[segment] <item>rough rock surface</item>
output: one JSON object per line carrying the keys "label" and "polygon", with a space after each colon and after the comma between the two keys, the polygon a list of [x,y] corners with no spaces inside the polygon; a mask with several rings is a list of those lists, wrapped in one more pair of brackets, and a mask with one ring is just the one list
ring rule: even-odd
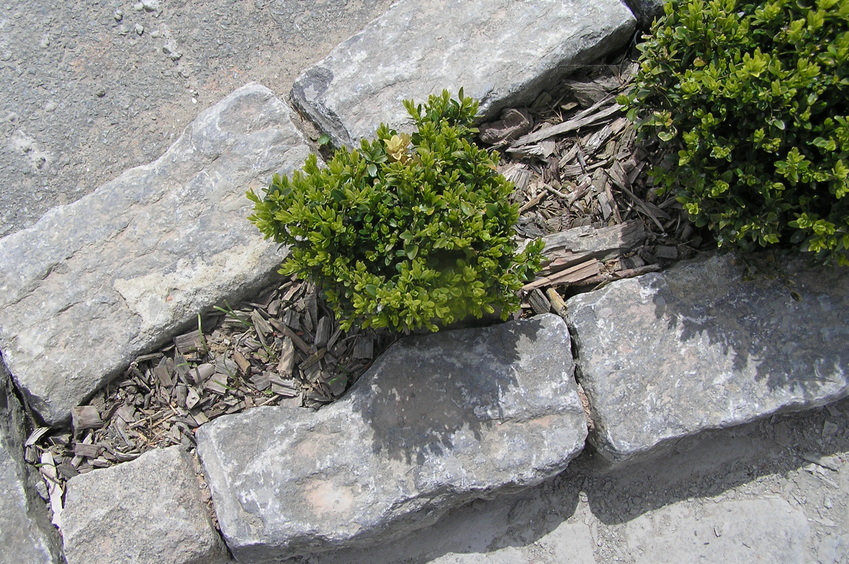
{"label": "rough rock surface", "polygon": [[198,482],[191,456],[177,446],[150,451],[132,462],[75,476],[68,483],[65,508],[59,519],[64,540],[65,554],[69,564],[131,562],[138,563],[213,564],[228,561],[227,552],[210,519]]}
{"label": "rough rock surface", "polygon": [[0,563],[40,564],[58,561],[58,536],[50,523],[45,504],[35,494],[34,489],[30,487],[29,467],[23,459],[23,416],[21,406],[11,390],[9,375],[0,357],[0,493]]}
{"label": "rough rock surface", "polygon": [[322,61],[306,70],[295,82],[292,92],[293,102],[338,144],[352,145],[360,138],[371,137],[381,121],[399,129],[409,118],[401,103],[405,98],[425,102],[428,95],[447,89],[454,94],[463,86],[465,94],[481,101],[480,112],[492,118],[504,107],[526,105],[572,67],[593,61],[621,47],[631,38],[636,21],[627,7],[618,0],[604,0],[593,2],[536,0],[525,2],[494,0],[471,2],[460,0],[440,0],[423,3],[411,0],[401,0],[362,31],[339,45]]}
{"label": "rough rock surface", "polygon": [[235,299],[268,283],[282,257],[275,244],[263,240],[255,227],[245,220],[251,205],[244,195],[245,189],[263,187],[275,171],[289,172],[303,164],[308,149],[300,132],[293,125],[288,107],[263,86],[252,83],[240,89],[197,117],[173,146],[156,162],[130,170],[74,204],[54,208],[32,227],[0,239],[0,346],[10,371],[34,407],[49,425],[68,419],[71,408],[125,367],[136,355],[162,342],[201,312],[224,298]]}
{"label": "rough rock surface", "polygon": [[447,510],[477,498],[497,495],[535,484],[563,470],[582,449],[587,427],[575,387],[568,331],[561,318],[549,315],[479,329],[466,329],[404,339],[384,353],[344,399],[315,413],[286,407],[260,408],[215,420],[198,430],[198,451],[208,479],[221,529],[236,559],[261,563],[295,555],[358,546],[398,537],[412,530],[432,523]]}
{"label": "rough rock surface", "polygon": [[667,271],[613,283],[599,291],[577,296],[567,301],[570,327],[578,345],[578,376],[589,399],[595,430],[590,439],[604,457],[617,464],[650,452],[654,457],[662,453],[663,444],[710,429],[721,429],[743,424],[773,413],[809,409],[841,399],[849,394],[849,347],[844,346],[849,336],[849,278],[839,269],[824,270],[807,267],[802,260],[781,264],[768,254],[751,265],[761,269],[745,282],[743,265],[730,254],[675,267]]}

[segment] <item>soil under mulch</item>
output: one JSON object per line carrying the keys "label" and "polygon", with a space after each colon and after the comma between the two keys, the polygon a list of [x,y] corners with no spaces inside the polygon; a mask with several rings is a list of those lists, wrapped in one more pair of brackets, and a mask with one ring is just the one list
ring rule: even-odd
{"label": "soil under mulch", "polygon": [[[75,475],[134,459],[147,450],[174,445],[195,446],[194,430],[216,417],[256,407],[287,404],[315,409],[338,398],[367,370],[374,358],[400,336],[388,332],[342,331],[312,285],[288,278],[233,309],[227,303],[199,317],[197,330],[178,336],[168,346],[137,358],[121,377],[98,392],[87,404],[74,409],[71,430],[36,427],[26,444],[26,459],[39,467],[55,496],[61,497],[64,481]],[[551,310],[561,313],[562,300],[615,279],[661,269],[672,262],[694,256],[710,240],[694,228],[672,196],[657,197],[645,172],[652,164],[651,148],[636,144],[634,130],[614,99],[628,88],[636,64],[624,58],[611,64],[588,67],[538,98],[530,108],[507,109],[499,121],[481,126],[481,137],[503,156],[498,170],[515,183],[514,201],[520,204],[519,237],[534,238],[582,226],[598,228],[634,222],[641,224],[646,235],[631,249],[605,261],[594,258],[558,271],[556,259],[543,272],[548,277],[528,292],[519,317]]]}

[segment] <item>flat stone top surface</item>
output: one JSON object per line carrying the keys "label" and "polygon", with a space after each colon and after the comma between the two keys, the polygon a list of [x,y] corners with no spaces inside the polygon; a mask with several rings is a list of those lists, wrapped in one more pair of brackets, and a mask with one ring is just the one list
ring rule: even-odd
{"label": "flat stone top surface", "polygon": [[572,0],[535,0],[519,2],[511,0],[438,0],[425,2],[401,0],[363,30],[338,46],[323,60],[307,70],[297,79],[292,91],[292,100],[338,144],[358,144],[358,139],[372,137],[381,121],[400,129],[409,119],[401,101],[409,98],[423,104],[429,95],[448,89],[454,96],[462,86],[466,95],[480,100],[482,113],[490,117],[508,105],[530,104],[538,94],[573,67],[591,62],[621,47],[631,38],[635,25],[634,16],[620,0],[598,0],[591,2]]}
{"label": "flat stone top surface", "polygon": [[383,354],[343,400],[315,412],[284,407],[261,408],[217,419],[198,430],[198,452],[205,468],[222,531],[236,558],[254,562],[366,543],[379,537],[383,540],[432,522],[446,510],[472,499],[531,485],[560,472],[583,447],[587,425],[576,393],[568,332],[562,319],[549,314],[532,320],[403,339]]}
{"label": "flat stone top surface", "polygon": [[130,462],[76,476],[68,481],[65,508],[60,515],[59,524],[63,535],[66,558],[69,564],[106,564],[123,562],[158,564],[219,564],[227,561],[226,550],[211,521],[195,472],[191,456],[177,445],[164,449],[155,449]]}
{"label": "flat stone top surface", "polygon": [[156,162],[130,170],[73,204],[52,209],[35,225],[0,240],[0,349],[11,373],[42,417],[50,424],[68,419],[72,407],[125,367],[138,354],[162,342],[176,330],[225,297],[232,299],[267,284],[283,256],[273,243],[264,241],[256,228],[245,219],[252,209],[244,190],[266,185],[274,171],[289,172],[302,165],[309,149],[290,119],[290,110],[264,86],[253,84],[243,87],[197,117],[173,146]]}
{"label": "flat stone top surface", "polygon": [[616,462],[645,453],[662,442],[713,429],[739,425],[776,412],[811,408],[837,400],[849,394],[849,273],[844,269],[808,268],[802,259],[783,264],[767,255],[753,262],[759,272],[745,282],[743,264],[728,254],[700,262],[679,265],[667,271],[613,283],[601,290],[577,296],[567,301],[570,328],[578,345],[578,374],[589,399],[596,430],[591,439],[602,455]]}

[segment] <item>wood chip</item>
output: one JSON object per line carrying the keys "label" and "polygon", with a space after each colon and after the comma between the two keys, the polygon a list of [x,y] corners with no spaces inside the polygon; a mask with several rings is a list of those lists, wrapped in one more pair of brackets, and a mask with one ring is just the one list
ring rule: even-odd
{"label": "wood chip", "polygon": [[295,348],[293,340],[289,336],[285,336],[282,340],[279,352],[279,359],[277,369],[279,373],[285,376],[290,376],[293,372],[295,364]]}
{"label": "wood chip", "polygon": [[622,107],[615,103],[608,107],[586,116],[569,120],[554,126],[535,132],[526,135],[514,141],[510,146],[514,148],[535,143],[554,136],[578,130],[582,128],[599,122],[622,111]]}
{"label": "wood chip", "polygon": [[103,426],[103,422],[97,409],[93,406],[88,405],[86,406],[74,406],[72,409],[72,425],[75,431],[79,432],[79,431],[87,429],[99,428]]}
{"label": "wood chip", "polygon": [[198,353],[205,354],[205,349],[203,345],[203,337],[198,330],[195,330],[184,334],[176,336],[173,339],[174,345],[181,354],[186,357],[193,357]]}
{"label": "wood chip", "polygon": [[595,259],[591,259],[587,261],[548,276],[543,277],[525,285],[522,289],[523,292],[529,292],[534,289],[549,286],[578,283],[585,279],[600,274],[601,263]]}
{"label": "wood chip", "polygon": [[567,309],[566,304],[562,297],[555,288],[549,288],[544,292],[548,298],[551,305],[551,310],[561,317],[565,319],[567,314]]}
{"label": "wood chip", "polygon": [[263,372],[258,374],[254,374],[250,379],[250,380],[259,391],[265,390],[269,387],[271,383],[267,372]]}
{"label": "wood chip", "polygon": [[273,329],[261,314],[256,309],[250,312],[250,318],[257,333],[261,339],[265,339],[266,336],[272,333]]}
{"label": "wood chip", "polygon": [[173,386],[174,382],[172,377],[173,371],[173,361],[167,357],[163,357],[153,370],[153,374],[162,386],[169,387]]}
{"label": "wood chip", "polygon": [[[227,388],[228,379],[225,374],[215,373],[205,385],[203,389],[219,395],[224,395],[228,391]],[[193,406],[186,406],[190,408]]]}
{"label": "wood chip", "polygon": [[74,447],[74,455],[87,458],[97,458],[103,450],[101,446],[91,444],[77,443]]}
{"label": "wood chip", "polygon": [[187,387],[187,393],[185,401],[185,407],[188,409],[192,409],[200,400],[200,396],[196,390],[192,387]]}
{"label": "wood chip", "polygon": [[676,246],[660,245],[656,245],[654,249],[654,254],[657,258],[661,259],[674,260],[678,259],[679,254]]}
{"label": "wood chip", "polygon": [[330,338],[332,327],[332,319],[328,316],[323,316],[318,322],[316,330],[315,341],[315,345],[318,349],[326,346]]}
{"label": "wood chip", "polygon": [[215,365],[208,363],[203,363],[194,368],[189,371],[190,376],[196,385],[201,386],[212,376],[216,369]]}
{"label": "wood chip", "polygon": [[298,387],[295,381],[293,380],[287,382],[281,383],[271,383],[271,391],[276,394],[285,397],[296,397],[299,393]]}
{"label": "wood chip", "polygon": [[551,309],[551,304],[539,288],[535,288],[526,297],[528,302],[536,313],[542,315],[540,314],[548,313]]}
{"label": "wood chip", "polygon": [[288,326],[275,320],[269,320],[273,327],[291,339],[295,346],[299,348],[303,352],[308,355],[314,352],[310,346]]}
{"label": "wood chip", "polygon": [[232,356],[242,374],[246,375],[250,374],[250,370],[251,366],[250,362],[246,359],[242,353],[237,350],[233,350]]}
{"label": "wood chip", "polygon": [[357,337],[352,354],[355,359],[372,359],[374,354],[373,345],[373,341],[371,337],[360,333]]}
{"label": "wood chip", "polygon": [[208,422],[209,422],[209,418],[201,411],[190,413],[195,422],[195,426],[200,426]]}

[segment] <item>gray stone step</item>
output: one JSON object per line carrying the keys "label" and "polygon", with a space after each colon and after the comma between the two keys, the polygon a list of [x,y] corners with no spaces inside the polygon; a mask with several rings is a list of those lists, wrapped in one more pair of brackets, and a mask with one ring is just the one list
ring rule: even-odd
{"label": "gray stone step", "polygon": [[58,520],[63,536],[65,554],[68,564],[112,563],[125,562],[159,564],[218,564],[230,560],[225,546],[212,524],[197,478],[192,457],[178,446],[149,451],[132,462],[75,476],[68,481],[65,507]]}
{"label": "gray stone step", "polygon": [[360,138],[372,137],[381,121],[400,130],[408,118],[401,102],[410,98],[423,103],[430,94],[437,94],[446,88],[454,94],[463,86],[466,95],[481,100],[480,112],[492,118],[504,107],[527,105],[571,68],[591,62],[623,46],[631,39],[635,26],[634,16],[620,0],[601,0],[590,2],[570,2],[494,0],[477,1],[445,0],[426,2],[401,0],[362,31],[336,47],[326,58],[304,72],[295,82],[291,97],[300,110],[330,136],[337,145],[354,145]]}
{"label": "gray stone step", "polygon": [[45,503],[37,496],[32,486],[37,477],[31,475],[33,469],[26,464],[23,455],[23,412],[18,400],[12,392],[10,377],[0,358],[0,493],[0,560],[0,564],[40,564],[59,562],[59,538],[50,521]]}
{"label": "gray stone step", "polygon": [[73,204],[54,208],[33,226],[0,240],[0,349],[15,380],[33,406],[49,425],[68,420],[70,409],[127,366],[136,355],[154,347],[205,310],[224,299],[234,300],[268,283],[284,255],[246,220],[252,206],[244,195],[247,188],[265,188],[273,172],[289,173],[302,165],[309,149],[290,117],[291,110],[267,88],[250,83],[199,115],[160,160],[131,170]]}
{"label": "gray stone step", "polygon": [[589,438],[600,454],[615,464],[661,454],[675,441],[707,430],[734,427],[774,413],[809,409],[838,400],[849,395],[849,279],[843,269],[809,268],[801,258],[783,264],[766,255],[752,264],[760,270],[748,281],[744,281],[745,266],[731,255],[675,266],[667,271],[613,283],[601,290],[577,296],[567,301],[569,323],[578,348],[578,377],[589,399],[591,415],[596,428]]}
{"label": "gray stone step", "polygon": [[314,413],[299,408],[269,407],[221,417],[199,428],[198,451],[208,479],[221,530],[237,560],[258,563],[398,538],[411,530],[433,523],[447,510],[477,498],[493,496],[536,484],[562,471],[583,448],[587,425],[576,391],[568,330],[562,319],[551,314],[481,329],[465,329],[403,339],[381,356],[345,398]]}

